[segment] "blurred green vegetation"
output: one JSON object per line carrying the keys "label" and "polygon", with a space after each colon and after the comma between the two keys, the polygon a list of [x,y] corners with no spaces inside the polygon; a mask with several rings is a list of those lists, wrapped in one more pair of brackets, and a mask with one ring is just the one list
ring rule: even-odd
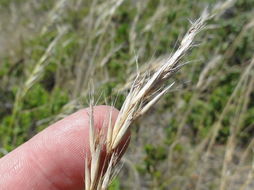
{"label": "blurred green vegetation", "polygon": [[[182,37],[190,25],[188,19],[194,20],[198,17],[206,5],[214,5],[217,0],[196,0],[148,1],[139,3],[134,1],[125,1],[114,11],[112,15],[105,10],[105,15],[101,14],[101,10],[115,6],[102,2],[98,2],[98,9],[91,13],[91,1],[74,1],[59,5],[54,1],[40,1],[36,3],[31,0],[0,0],[0,21],[1,25],[0,40],[6,48],[0,48],[0,147],[8,152],[26,141],[53,122],[85,105],[88,101],[89,81],[92,76],[95,86],[98,103],[105,103],[104,98],[110,104],[116,100],[115,106],[119,109],[124,101],[125,92],[117,93],[116,89],[123,87],[130,76],[136,73],[136,57],[141,68],[148,61],[174,51]],[[175,91],[169,93],[152,114],[159,116],[166,112],[170,112],[171,116],[166,116],[165,138],[159,146],[148,142],[143,147],[143,160],[136,167],[138,172],[153,181],[151,187],[155,189],[167,189],[173,181],[165,182],[164,174],[160,169],[160,165],[168,160],[168,147],[174,146],[173,150],[177,156],[185,151],[186,146],[176,140],[187,131],[190,139],[190,144],[194,146],[213,138],[213,128],[219,126],[215,144],[226,146],[235,124],[239,125],[236,144],[246,147],[253,140],[254,126],[254,95],[252,83],[254,79],[252,66],[249,74],[244,74],[247,70],[253,55],[254,49],[253,10],[254,0],[239,0],[234,4],[221,13],[222,14],[209,21],[208,26],[200,35],[197,40],[198,46],[194,48],[184,60],[193,62],[182,69],[174,78],[178,86]],[[17,98],[18,91],[25,91],[26,82],[52,42],[57,38],[63,30],[62,35],[56,43],[43,63],[39,75],[35,75],[36,80],[22,98]],[[220,57],[214,67],[207,72],[201,86],[197,87],[201,74],[215,57]],[[122,182],[117,178],[110,189],[115,190],[120,189]],[[5,20],[6,15],[13,19],[12,23]],[[12,114],[16,104],[17,114]],[[4,155],[5,151],[1,151],[0,156]],[[240,82],[241,77],[245,78]]]}

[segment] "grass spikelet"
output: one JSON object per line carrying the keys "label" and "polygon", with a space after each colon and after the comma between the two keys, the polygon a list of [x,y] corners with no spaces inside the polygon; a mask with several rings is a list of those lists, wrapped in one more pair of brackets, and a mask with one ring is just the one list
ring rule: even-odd
{"label": "grass spikelet", "polygon": [[[161,67],[157,68],[150,77],[148,73],[143,76],[138,74],[132,84],[130,91],[123,104],[114,126],[113,127],[111,122],[112,114],[111,112],[109,116],[110,120],[106,136],[106,138],[102,138],[98,141],[94,139],[98,136],[94,130],[93,116],[93,105],[90,103],[90,138],[91,164],[86,164],[85,172],[91,172],[86,177],[85,181],[91,180],[86,185],[86,190],[107,189],[108,185],[116,167],[116,161],[118,157],[116,150],[121,140],[128,130],[133,122],[139,117],[146,113],[152,105],[153,105],[175,84],[165,85],[166,81],[171,78],[174,73],[181,68],[184,64],[180,65],[180,60],[192,46],[195,37],[204,27],[205,21],[210,17],[206,9],[199,19],[194,22],[191,27],[183,38],[178,49],[176,50],[174,54],[165,60]],[[106,149],[106,160],[103,166],[106,172],[100,175],[98,171],[101,152],[104,146]],[[91,179],[88,179],[90,175]]]}
{"label": "grass spikelet", "polygon": [[162,67],[157,69],[151,77],[139,78],[139,74],[133,83],[130,91],[123,105],[114,127],[113,129],[112,142],[107,142],[109,147],[112,149],[116,148],[119,143],[121,139],[124,135],[133,121],[138,117],[143,114],[165,93],[173,84],[166,86],[164,85],[167,80],[174,74],[175,70],[179,65],[181,59],[192,46],[194,38],[199,32],[203,29],[205,21],[209,18],[207,11],[204,11],[202,15],[198,20],[194,22],[189,30],[184,37],[179,47],[173,55],[166,60]]}

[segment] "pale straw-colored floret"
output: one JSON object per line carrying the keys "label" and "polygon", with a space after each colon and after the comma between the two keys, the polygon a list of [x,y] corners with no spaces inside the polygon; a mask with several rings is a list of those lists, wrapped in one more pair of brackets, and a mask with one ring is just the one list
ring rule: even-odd
{"label": "pale straw-colored floret", "polygon": [[204,26],[205,21],[209,18],[208,12],[204,11],[201,17],[196,21],[192,25],[192,26],[184,37],[179,47],[173,55],[167,59],[165,63],[150,77],[140,78],[138,75],[133,83],[129,93],[120,111],[119,115],[113,128],[113,131],[111,141],[107,141],[107,149],[110,151],[118,146],[119,142],[126,133],[131,123],[138,117],[143,114],[155,103],[159,100],[161,96],[165,94],[173,85],[173,83],[168,86],[163,85],[172,75],[178,67],[180,60],[184,55],[191,47],[193,43],[194,38],[200,31]]}
{"label": "pale straw-colored floret", "polygon": [[[109,122],[106,137],[102,139],[103,135],[96,132],[94,127],[93,110],[93,106],[91,103],[89,112],[90,118],[90,127],[89,138],[90,144],[91,160],[86,159],[85,168],[85,190],[106,190],[113,176],[114,170],[115,169],[119,154],[117,154],[116,149],[124,136],[125,136],[132,123],[139,117],[147,112],[151,106],[155,104],[174,84],[174,81],[168,85],[165,84],[172,76],[175,72],[181,68],[184,64],[180,65],[180,60],[193,45],[193,41],[195,37],[203,28],[206,20],[209,19],[209,14],[205,10],[200,18],[194,22],[193,22],[191,27],[183,38],[178,49],[168,58],[164,60],[162,65],[154,71],[149,71],[144,75],[137,74],[137,75],[124,102],[114,125],[112,125],[112,111],[109,116]],[[106,159],[103,165],[103,170],[105,173],[98,171],[100,166],[100,158],[101,154],[104,149],[106,149]],[[149,72],[154,72],[151,76]]]}

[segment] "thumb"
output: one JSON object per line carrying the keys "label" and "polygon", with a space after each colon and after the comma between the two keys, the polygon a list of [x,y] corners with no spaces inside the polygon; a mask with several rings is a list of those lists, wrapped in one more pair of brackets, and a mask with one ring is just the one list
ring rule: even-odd
{"label": "thumb", "polygon": [[[27,142],[2,158],[0,160],[0,189],[5,190],[13,190],[20,189],[27,190],[34,189],[38,190],[55,189],[61,190],[74,189],[78,190],[84,188],[84,170],[85,156],[89,154],[89,142],[88,138],[89,130],[89,117],[87,113],[87,109],[83,109],[50,126]],[[94,109],[94,117],[95,127],[99,128],[109,121],[109,111],[112,111],[112,108],[105,106],[96,106]],[[112,115],[112,120],[115,121],[118,111],[114,109]],[[119,146],[124,146],[128,138],[126,137],[122,144]]]}

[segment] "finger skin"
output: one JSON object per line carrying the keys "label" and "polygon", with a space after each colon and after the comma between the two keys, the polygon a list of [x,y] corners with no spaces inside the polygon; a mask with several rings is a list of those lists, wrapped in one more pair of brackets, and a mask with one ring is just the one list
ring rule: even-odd
{"label": "finger skin", "polygon": [[[33,189],[38,190],[81,190],[84,186],[84,160],[86,155],[89,155],[89,120],[88,109],[83,109],[50,126],[35,136],[30,140],[7,155],[0,159],[0,190],[29,190]],[[100,128],[106,124],[109,120],[109,113],[113,108],[106,106],[96,106],[94,109],[94,120],[96,128]],[[113,109],[112,121],[113,123],[116,119],[118,112],[116,109]],[[124,146],[129,138],[129,134],[124,139],[120,146]]]}

